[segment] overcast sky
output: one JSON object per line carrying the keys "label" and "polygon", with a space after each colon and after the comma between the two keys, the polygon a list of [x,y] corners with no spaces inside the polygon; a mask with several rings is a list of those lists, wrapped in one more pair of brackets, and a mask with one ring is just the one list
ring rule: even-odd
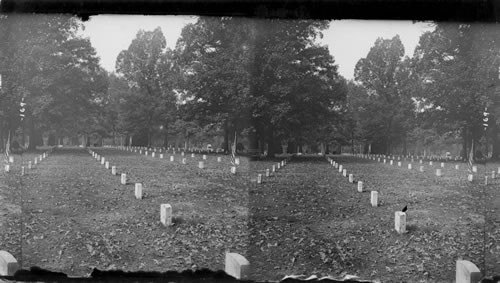
{"label": "overcast sky", "polygon": [[[339,67],[339,73],[348,79],[353,78],[354,68],[359,59],[365,57],[378,37],[391,38],[398,33],[405,47],[406,55],[411,57],[421,34],[426,31],[433,29],[430,23],[413,23],[409,21],[374,21],[352,20],[332,21],[329,29],[324,32],[322,43],[328,45],[330,51]],[[191,22],[195,22],[196,17],[180,16],[132,16],[110,15],[93,16],[85,25],[84,37],[89,37],[98,54],[101,59],[102,65],[107,71],[114,71],[116,58],[120,51],[126,49],[135,37],[139,29],[152,30],[159,26],[165,35],[168,47],[173,48],[184,25]]]}

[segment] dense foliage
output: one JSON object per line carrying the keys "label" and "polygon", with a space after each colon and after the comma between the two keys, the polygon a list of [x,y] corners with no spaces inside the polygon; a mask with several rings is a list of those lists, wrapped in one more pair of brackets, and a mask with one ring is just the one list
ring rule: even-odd
{"label": "dense foliage", "polygon": [[[412,57],[407,57],[399,35],[389,39],[379,38],[365,57],[356,63],[354,80],[348,82],[338,74],[337,66],[327,47],[320,45],[318,40],[329,26],[328,21],[253,19],[202,17],[184,27],[174,49],[167,48],[167,41],[160,28],[150,31],[139,30],[127,49],[120,52],[116,60],[116,73],[108,73],[101,68],[99,59],[89,40],[78,35],[83,25],[77,18],[63,16],[38,16],[2,15],[0,19],[0,33],[4,39],[0,44],[0,72],[2,79],[0,102],[0,141],[5,142],[9,132],[23,144],[29,144],[31,148],[42,143],[42,137],[48,138],[49,144],[61,143],[63,137],[71,139],[73,144],[101,144],[104,138],[120,144],[190,147],[212,144],[228,151],[236,136],[244,148],[266,152],[271,156],[284,150],[294,152],[306,150],[321,151],[337,151],[336,145],[348,145],[353,150],[378,153],[439,153],[458,143],[465,157],[471,145],[498,158],[500,153],[500,142],[497,121],[500,116],[500,101],[497,89],[500,61],[498,25],[445,23],[435,24],[435,30],[423,33]],[[18,106],[22,99],[27,103],[25,119],[21,121]],[[487,131],[483,125],[483,112],[489,112]]]}
{"label": "dense foliage", "polygon": [[[435,29],[422,35],[412,58],[403,58],[404,50],[398,36],[391,39],[378,39],[366,57],[359,60],[355,72],[355,81],[350,88],[351,114],[357,127],[356,143],[372,144],[372,152],[382,153],[405,154],[409,153],[424,154],[426,149],[430,149],[434,154],[441,154],[449,150],[451,144],[462,143],[462,156],[466,157],[473,143],[476,151],[491,152],[494,158],[498,158],[500,153],[497,121],[499,106],[498,83],[500,46],[497,25],[441,23],[435,25]],[[489,113],[487,127],[483,127],[484,112]],[[412,144],[410,149],[408,143]]]}

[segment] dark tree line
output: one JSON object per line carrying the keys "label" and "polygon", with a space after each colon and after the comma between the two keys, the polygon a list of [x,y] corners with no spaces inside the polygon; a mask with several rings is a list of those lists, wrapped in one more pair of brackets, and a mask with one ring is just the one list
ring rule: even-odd
{"label": "dark tree line", "polygon": [[[0,20],[0,32],[2,40],[0,44],[0,74],[2,78],[2,86],[0,92],[0,139],[2,146],[9,133],[20,136],[21,142],[29,143],[29,149],[41,144],[43,135],[48,135],[50,140],[54,142],[65,136],[73,137],[84,133],[97,126],[99,122],[95,118],[99,111],[99,100],[107,90],[108,82],[106,72],[100,67],[98,58],[89,40],[76,36],[81,23],[74,18],[62,16],[1,15]],[[19,114],[19,104],[23,98],[26,103],[26,118],[21,122]]]}
{"label": "dark tree line", "polygon": [[250,140],[249,147],[268,152],[269,157],[279,152],[283,143],[294,149],[303,144],[328,144],[331,137],[331,125],[337,121],[338,109],[346,94],[345,82],[338,74],[333,58],[326,47],[317,44],[316,40],[328,26],[328,22],[317,21],[254,20],[230,18],[210,18],[200,17],[196,23],[185,26],[174,50],[167,49],[160,29],[150,32],[140,31],[129,48],[121,53],[117,60],[117,70],[120,77],[129,87],[129,94],[123,107],[130,105],[129,110],[123,109],[122,130],[129,134],[148,137],[144,144],[152,144],[151,133],[158,132],[161,125],[166,137],[172,133],[183,135],[184,141],[197,132],[201,132],[205,136],[218,135],[223,138],[223,147],[227,152],[235,134]]}
{"label": "dark tree line", "polygon": [[[74,144],[92,144],[106,138],[114,143],[151,146],[201,146],[215,141],[228,152],[236,133],[239,141],[245,140],[248,148],[274,155],[286,147],[289,152],[301,151],[303,146],[323,151],[333,150],[334,145],[349,145],[364,152],[403,154],[433,153],[458,143],[465,158],[471,145],[498,158],[500,153],[498,120],[500,116],[499,73],[499,34],[497,25],[445,23],[435,24],[435,29],[422,35],[412,57],[405,57],[404,47],[398,36],[391,39],[378,39],[365,58],[361,58],[355,68],[355,80],[347,82],[338,73],[337,66],[327,47],[316,43],[330,23],[326,21],[252,19],[201,17],[195,22],[184,27],[174,49],[166,48],[167,41],[160,28],[150,31],[139,31],[126,50],[122,51],[116,59],[116,73],[108,73],[100,67],[99,59],[89,40],[78,35],[83,25],[78,19],[65,16],[38,16],[2,15],[0,19],[0,33],[4,39],[0,44],[0,72],[2,79],[0,102],[0,141],[4,143],[9,132],[32,148],[42,143],[42,137],[48,138],[49,144],[59,144],[63,137],[71,139]],[[17,105],[23,99],[27,103],[25,120],[21,121]],[[489,113],[487,131],[483,125],[484,111]]]}
{"label": "dark tree line", "polygon": [[[349,91],[346,108],[349,115],[349,121],[354,127],[351,141],[356,144],[371,145],[372,152],[395,154],[423,154],[425,149],[434,148],[434,153],[440,153],[453,144],[460,143],[462,156],[467,158],[471,145],[485,153],[490,152],[495,159],[499,158],[500,150],[498,122],[500,108],[499,81],[500,51],[498,26],[494,24],[475,24],[437,23],[433,31],[427,32],[422,35],[412,58],[404,57],[404,49],[398,36],[391,39],[378,39],[366,57],[361,59],[356,66],[355,81],[349,83]],[[484,112],[489,113],[486,131],[483,125]]]}
{"label": "dark tree line", "polygon": [[[227,151],[235,136],[248,141],[247,147],[268,152],[269,157],[279,153],[283,144],[293,151],[302,145],[319,144],[327,145],[340,137],[332,132],[339,126],[341,107],[347,91],[346,83],[338,74],[336,65],[326,46],[319,46],[317,39],[328,26],[328,22],[307,20],[295,21],[200,17],[196,23],[185,26],[173,50],[166,47],[166,40],[160,28],[150,31],[139,31],[129,47],[121,52],[116,60],[116,73],[109,74],[100,67],[98,58],[89,40],[78,36],[83,24],[77,19],[64,16],[18,16],[10,15],[1,17],[0,33],[5,40],[0,48],[2,82],[0,140],[4,141],[8,132],[16,132],[16,136],[29,141],[30,148],[40,145],[43,137],[48,138],[50,144],[60,144],[63,137],[70,138],[74,144],[83,143],[89,145],[100,139],[109,138],[114,142],[137,145],[158,145],[158,139],[165,146],[182,142],[184,146],[199,145],[213,138],[221,137],[221,145]],[[21,123],[17,112],[17,104],[24,98],[28,105],[26,119]]]}

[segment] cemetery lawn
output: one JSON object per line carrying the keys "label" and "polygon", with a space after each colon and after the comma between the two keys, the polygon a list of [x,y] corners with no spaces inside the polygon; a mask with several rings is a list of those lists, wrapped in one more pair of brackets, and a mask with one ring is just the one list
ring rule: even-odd
{"label": "cemetery lawn", "polygon": [[[194,158],[187,156],[187,164],[182,164],[180,154],[176,154],[174,163],[164,159],[155,158],[115,149],[98,148],[94,149],[118,168],[118,173],[127,172],[129,184],[121,186],[120,177],[112,175],[83,148],[63,148],[56,150],[44,161],[22,178],[19,170],[10,173],[2,185],[2,197],[9,202],[9,215],[2,224],[9,226],[9,232],[2,231],[2,248],[12,253],[24,268],[36,266],[62,272],[72,276],[88,276],[94,267],[104,270],[117,269],[128,271],[160,271],[205,268],[219,270],[224,268],[224,253],[226,249],[244,255],[247,249],[248,189],[250,185],[248,175],[248,163],[243,157],[236,176],[230,174],[229,157],[224,156],[222,163],[217,163],[215,156],[209,155],[205,163],[206,169],[198,169],[199,154]],[[160,222],[160,205],[164,202],[172,205],[175,225],[165,228]],[[142,182],[145,196],[141,201],[134,198],[134,182]]]}
{"label": "cemetery lawn", "polygon": [[[119,169],[118,173],[127,172],[129,185],[121,185],[119,176],[112,175],[84,149],[56,149],[48,158],[24,176],[20,177],[20,166],[39,154],[25,154],[19,162],[15,162],[11,173],[0,172],[0,201],[1,249],[10,251],[26,269],[35,265],[75,276],[88,276],[92,268],[107,269],[167,271],[197,268],[223,269],[225,249],[242,254],[251,262],[252,280],[278,280],[289,274],[342,276],[346,274],[357,275],[364,279],[379,279],[384,282],[452,282],[455,275],[455,261],[460,258],[472,261],[487,275],[500,272],[500,178],[484,186],[484,175],[498,168],[500,164],[479,165],[473,184],[467,181],[464,163],[446,163],[443,177],[434,176],[439,163],[430,166],[424,162],[425,172],[418,172],[418,163],[414,161],[412,170],[407,169],[408,161],[402,161],[402,167],[349,156],[331,156],[365,185],[365,192],[358,193],[356,184],[351,184],[322,157],[296,157],[270,178],[263,177],[263,184],[255,184],[257,173],[263,173],[279,160],[249,162],[242,157],[237,176],[229,174],[229,157],[223,155],[223,162],[217,164],[215,156],[209,155],[203,170],[197,168],[202,155],[186,156],[187,164],[182,164],[180,154],[176,154],[174,162],[169,161],[170,154],[161,159],[115,149],[99,148],[94,149]],[[394,231],[394,212],[407,205],[407,234],[399,235]],[[161,203],[170,203],[173,208],[175,226],[163,227],[159,220]],[[134,198],[134,182],[143,182],[145,197],[141,201]],[[370,206],[370,190],[379,191],[379,208]],[[454,170],[454,164],[460,164],[460,170]]]}
{"label": "cemetery lawn", "polygon": [[[332,167],[325,158],[317,157],[296,157],[284,168],[250,191],[250,249],[247,253],[255,279],[280,279],[285,275],[298,274],[323,276],[327,275],[340,276],[347,274],[356,275],[364,279],[379,279],[383,282],[453,282],[455,277],[455,263],[460,258],[472,261],[484,272],[483,258],[486,264],[486,275],[498,274],[500,270],[500,200],[499,179],[495,179],[493,184],[484,185],[484,174],[498,168],[500,164],[480,165],[473,184],[466,181],[465,163],[445,163],[444,177],[436,177],[435,170],[441,165],[435,161],[432,167],[425,163],[425,172],[418,172],[418,162],[414,162],[412,171],[407,169],[408,161],[402,161],[402,167],[383,163],[349,156],[331,156],[346,168],[348,174],[353,172],[355,182],[362,180],[366,190],[360,194],[357,190],[357,184],[348,183],[348,179]],[[394,231],[394,213],[407,205],[407,234],[399,235]],[[251,164],[253,170],[262,173],[275,162],[255,162]],[[370,207],[370,190],[379,191],[379,207]],[[454,164],[460,164],[460,170],[455,170]]]}

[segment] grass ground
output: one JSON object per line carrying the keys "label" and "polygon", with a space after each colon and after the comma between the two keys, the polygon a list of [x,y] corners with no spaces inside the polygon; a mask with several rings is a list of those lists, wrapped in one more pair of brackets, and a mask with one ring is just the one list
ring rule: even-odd
{"label": "grass ground", "polygon": [[[199,267],[223,269],[225,249],[244,254],[247,248],[247,181],[245,170],[249,165],[243,158],[237,176],[229,174],[228,157],[223,157],[223,162],[217,164],[215,156],[209,156],[204,170],[198,169],[199,154],[194,158],[189,157],[187,165],[181,164],[178,157],[174,163],[166,159],[161,160],[115,149],[96,149],[96,151],[118,167],[118,173],[128,172],[130,182],[125,186],[120,184],[120,177],[111,175],[111,170],[107,170],[84,149],[63,149],[56,151],[22,179],[22,187],[11,193],[13,202],[17,204],[17,212],[23,211],[17,218],[22,217],[23,227],[22,251],[14,246],[6,247],[17,259],[22,258],[24,267],[36,265],[56,271],[61,271],[73,276],[84,276],[89,274],[93,267],[105,269],[140,270],[181,270]],[[172,204],[175,226],[163,227],[160,223],[160,203]],[[142,182],[146,197],[140,201],[134,198],[134,182]],[[11,234],[8,238],[17,239],[13,243],[19,245],[19,237]],[[20,234],[19,225],[15,225],[13,234]],[[15,182],[9,179],[11,186]]]}
{"label": "grass ground", "polygon": [[[431,166],[424,162],[425,172],[418,172],[418,163],[414,161],[412,170],[407,169],[408,161],[402,161],[402,167],[349,156],[331,156],[365,185],[365,192],[359,193],[355,184],[350,183],[322,157],[296,157],[286,166],[259,184],[255,183],[257,173],[263,173],[279,160],[249,162],[242,157],[237,176],[229,174],[229,157],[223,156],[223,162],[217,163],[215,155],[209,155],[203,170],[197,167],[202,155],[186,156],[187,164],[181,164],[181,154],[176,154],[174,163],[169,161],[169,154],[163,159],[110,148],[93,149],[129,176],[129,185],[121,185],[119,176],[112,175],[84,149],[76,148],[55,150],[50,157],[22,178],[19,174],[20,163],[16,163],[11,173],[0,172],[0,191],[2,206],[0,217],[2,248],[8,250],[27,267],[35,265],[77,276],[87,276],[92,268],[134,270],[182,270],[188,268],[223,269],[225,249],[245,255],[252,264],[252,278],[259,280],[276,280],[290,274],[342,275],[354,274],[367,279],[379,279],[383,282],[452,282],[455,275],[455,261],[460,258],[472,261],[488,275],[500,273],[500,203],[499,178],[484,186],[484,175],[498,168],[500,164],[479,165],[474,183],[467,182],[465,165],[455,171],[453,162],[446,163],[441,178],[434,174],[439,162]],[[394,212],[407,205],[408,234],[399,235],[394,230]],[[160,203],[171,203],[174,214],[174,227],[162,227],[159,221]],[[146,197],[142,200],[135,200],[133,191],[135,182],[143,183]],[[379,191],[379,207],[370,207],[370,190]],[[22,157],[22,163],[33,159],[37,154]]]}
{"label": "grass ground", "polygon": [[[455,261],[460,258],[470,260],[484,270],[483,262],[486,258],[486,274],[499,274],[500,230],[498,208],[500,198],[498,178],[485,187],[482,175],[498,168],[499,164],[490,164],[485,168],[481,165],[473,183],[467,182],[464,164],[460,170],[454,170],[454,163],[446,163],[441,177],[435,176],[435,170],[441,164],[434,162],[434,166],[425,165],[425,172],[418,172],[415,162],[411,171],[407,169],[408,161],[402,161],[402,167],[377,162],[348,156],[332,156],[350,172],[354,174],[355,182],[362,180],[367,190],[362,193],[357,192],[357,185],[350,183],[323,158],[314,157],[295,159],[281,171],[250,192],[250,259],[261,278],[279,278],[285,274],[353,274],[372,279],[378,278],[385,282],[453,282],[455,274]],[[394,213],[402,208],[408,204],[407,219],[409,233],[402,235],[397,234],[394,229]],[[370,190],[379,191],[379,207],[373,208],[370,204]],[[261,171],[272,163],[251,164]],[[487,237],[485,247],[484,234],[485,228]]]}

